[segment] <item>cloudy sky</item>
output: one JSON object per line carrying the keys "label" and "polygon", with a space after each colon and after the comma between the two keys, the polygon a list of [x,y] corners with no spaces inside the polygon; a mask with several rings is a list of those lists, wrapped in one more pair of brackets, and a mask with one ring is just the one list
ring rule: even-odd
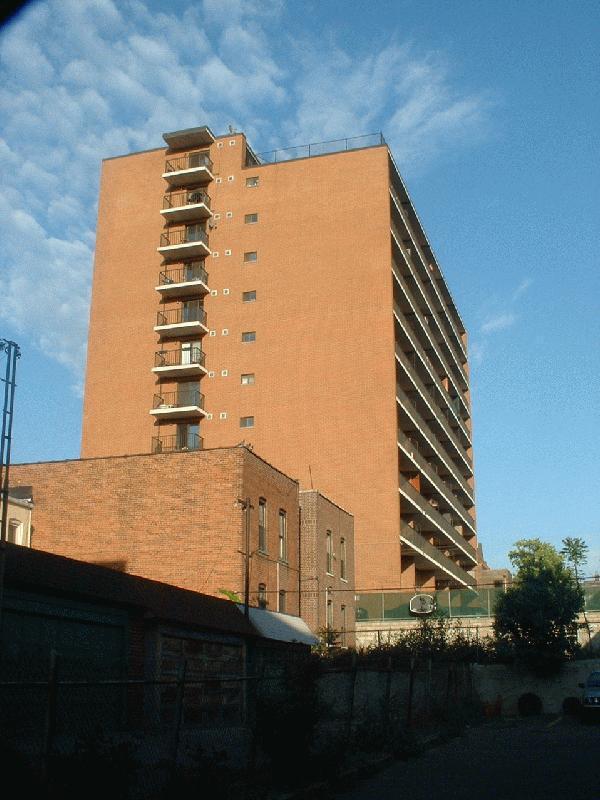
{"label": "cloudy sky", "polygon": [[539,536],[556,543],[565,535],[582,536],[595,548],[589,571],[600,570],[599,450],[600,438],[600,288],[598,259],[600,86],[600,8],[596,2],[553,0],[493,3],[434,0],[315,1],[253,0],[119,0],[56,0],[32,3],[0,33],[0,167],[4,183],[0,199],[0,335],[17,339],[22,346],[14,449],[15,461],[77,457],[100,159],[162,144],[161,132],[207,123],[219,134],[230,124],[246,132],[256,151],[382,130],[404,175],[470,334],[479,531],[489,561],[505,565],[507,549],[518,537]]}

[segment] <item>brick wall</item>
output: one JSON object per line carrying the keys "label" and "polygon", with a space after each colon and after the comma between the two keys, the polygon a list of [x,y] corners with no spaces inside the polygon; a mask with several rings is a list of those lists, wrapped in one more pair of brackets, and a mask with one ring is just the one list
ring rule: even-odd
{"label": "brick wall", "polygon": [[[343,643],[350,646],[354,645],[355,612],[354,521],[352,516],[316,490],[300,491],[302,535],[301,569],[302,577],[302,616],[314,632],[327,626],[327,602],[332,602],[333,629],[339,631],[345,628],[349,631],[342,637]],[[331,572],[327,570],[327,531],[331,531],[334,557]],[[343,538],[346,546],[346,579],[341,578],[341,542]]]}
{"label": "brick wall", "polygon": [[[35,507],[32,544],[34,548],[112,567],[184,588],[219,596],[219,588],[244,592],[244,513],[237,500],[248,496],[255,507],[251,512],[251,553],[258,548],[257,516],[258,496],[268,499],[269,558],[251,557],[251,588],[260,581],[287,592],[289,612],[298,613],[298,484],[242,446],[192,452],[128,456],[18,465],[12,467],[13,485],[32,485]],[[280,508],[288,512],[288,564],[277,564],[277,517]]]}

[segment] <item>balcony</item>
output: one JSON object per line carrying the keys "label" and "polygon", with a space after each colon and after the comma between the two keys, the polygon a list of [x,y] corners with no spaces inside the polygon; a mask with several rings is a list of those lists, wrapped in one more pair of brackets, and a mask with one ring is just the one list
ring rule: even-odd
{"label": "balcony", "polygon": [[[475,548],[455,529],[442,513],[412,486],[406,477],[399,475],[399,489],[401,496],[401,514],[407,513],[421,515],[421,527],[426,527],[437,535],[442,535],[450,547],[455,548],[460,555],[461,563],[466,563],[471,567],[477,565],[477,556]],[[404,505],[405,499],[415,511],[410,511],[409,507]]]}
{"label": "balcony", "polygon": [[164,195],[163,200],[163,206],[161,213],[166,221],[186,222],[210,217],[212,213],[210,209],[210,197],[202,189],[190,189],[190,190],[179,192],[174,192]]}
{"label": "balcony", "polygon": [[449,580],[465,586],[475,586],[475,578],[460,567],[441,550],[432,544],[414,528],[402,522],[400,532],[400,537],[403,547],[415,560],[415,566],[419,569],[434,570],[438,579],[443,580]]}
{"label": "balcony", "polygon": [[161,234],[160,245],[157,249],[160,254],[167,260],[179,259],[187,257],[205,257],[211,253],[208,242],[208,235],[201,225],[188,225],[184,228],[168,229]]}
{"label": "balcony", "polygon": [[155,365],[151,372],[162,377],[176,377],[201,376],[207,372],[205,365],[205,354],[198,346],[191,346],[159,351],[155,353]]}
{"label": "balcony", "polygon": [[151,415],[158,419],[177,420],[202,417],[206,415],[204,408],[204,396],[198,389],[188,390],[182,387],[178,391],[164,392],[154,395],[153,407],[150,411]]}
{"label": "balcony", "polygon": [[165,308],[158,311],[156,324],[153,330],[163,338],[196,335],[202,335],[208,332],[206,325],[206,313],[203,307],[196,304],[196,300],[171,308]]}
{"label": "balcony", "polygon": [[186,186],[197,183],[206,183],[213,180],[213,164],[207,152],[198,151],[167,159],[165,165],[165,171],[162,177],[173,187]]}
{"label": "balcony", "polygon": [[200,262],[195,262],[178,267],[161,271],[159,275],[159,285],[155,287],[163,298],[198,296],[209,292],[208,281],[208,274]]}
{"label": "balcony", "polygon": [[203,441],[202,437],[194,433],[186,433],[182,435],[177,434],[166,436],[152,437],[152,453],[184,452],[201,450],[203,446]]}

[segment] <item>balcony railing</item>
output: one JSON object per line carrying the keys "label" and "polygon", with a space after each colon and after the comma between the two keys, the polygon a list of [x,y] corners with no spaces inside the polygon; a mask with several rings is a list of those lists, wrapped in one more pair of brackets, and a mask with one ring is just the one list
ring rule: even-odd
{"label": "balcony railing", "polygon": [[183,228],[170,229],[162,233],[160,239],[160,247],[167,247],[184,244],[189,244],[197,242],[203,242],[208,248],[208,236],[206,231],[195,226],[191,227]]}
{"label": "balcony railing", "polygon": [[163,209],[169,209],[181,207],[188,205],[204,204],[210,209],[210,197],[206,192],[197,189],[178,192],[174,192],[164,195],[163,200]]}
{"label": "balcony railing", "polygon": [[178,284],[195,282],[199,281],[208,286],[208,274],[204,268],[198,264],[190,264],[182,267],[164,270],[159,273],[159,286],[167,286],[173,284]]}
{"label": "balcony railing", "polygon": [[456,564],[439,549],[433,545],[415,529],[403,522],[401,526],[400,536],[403,543],[437,567],[442,573],[443,577],[452,579],[463,585],[470,586],[475,583],[475,578]]}
{"label": "balcony railing", "polygon": [[155,367],[170,367],[197,364],[204,367],[205,363],[205,353],[198,347],[184,349],[176,348],[155,352]]}
{"label": "balcony railing", "polygon": [[213,164],[207,152],[195,152],[172,158],[166,160],[165,167],[165,173],[181,171],[202,167],[206,167],[211,173],[213,169]]}
{"label": "balcony railing", "polygon": [[194,407],[204,409],[204,396],[198,389],[192,390],[185,390],[166,392],[154,395],[153,409],[168,408],[177,408]]}
{"label": "balcony railing", "polygon": [[203,307],[197,306],[188,307],[184,305],[173,308],[161,310],[157,311],[157,326],[165,326],[196,322],[206,325],[206,313]]}
{"label": "balcony railing", "polygon": [[194,433],[188,433],[180,435],[178,434],[159,437],[152,437],[152,453],[180,452],[200,450],[203,446],[203,441],[202,437]]}

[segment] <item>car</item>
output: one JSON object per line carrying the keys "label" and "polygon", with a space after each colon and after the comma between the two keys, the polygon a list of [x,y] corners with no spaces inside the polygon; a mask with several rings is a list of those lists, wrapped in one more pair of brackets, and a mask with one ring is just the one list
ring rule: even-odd
{"label": "car", "polygon": [[579,687],[583,690],[581,701],[581,707],[583,718],[588,719],[595,718],[600,719],[600,671],[594,671],[588,677],[585,683],[579,683]]}

